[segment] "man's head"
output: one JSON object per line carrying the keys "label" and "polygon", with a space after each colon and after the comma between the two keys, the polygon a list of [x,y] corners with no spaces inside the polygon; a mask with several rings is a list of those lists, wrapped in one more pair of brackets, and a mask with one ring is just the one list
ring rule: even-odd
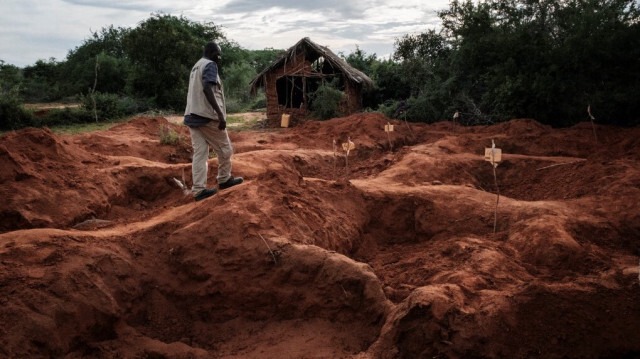
{"label": "man's head", "polygon": [[221,58],[221,49],[217,43],[213,42],[209,42],[205,45],[204,52],[204,57],[214,61],[219,62]]}

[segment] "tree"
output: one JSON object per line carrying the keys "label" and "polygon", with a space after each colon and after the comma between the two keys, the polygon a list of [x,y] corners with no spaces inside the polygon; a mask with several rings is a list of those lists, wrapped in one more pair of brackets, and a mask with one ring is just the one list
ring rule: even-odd
{"label": "tree", "polygon": [[132,74],[128,79],[128,85],[132,93],[138,96],[153,98],[158,106],[162,108],[182,109],[185,105],[189,74],[191,67],[202,56],[204,45],[209,41],[223,40],[224,36],[218,27],[212,23],[197,23],[182,17],[160,14],[155,14],[126,34],[124,38],[124,49],[132,64]]}
{"label": "tree", "polygon": [[640,13],[637,8],[637,2],[632,0],[568,0],[564,1],[538,0],[490,0],[479,2],[453,0],[448,9],[438,13],[443,23],[440,31],[431,30],[419,35],[407,35],[397,41],[395,57],[400,61],[405,79],[409,84],[412,97],[419,103],[428,104],[433,117],[427,121],[449,118],[454,111],[459,110],[463,121],[474,123],[505,120],[515,117],[528,117],[557,126],[570,125],[587,118],[586,108],[589,103],[600,121],[619,124],[637,124],[640,105],[636,100],[640,90],[640,61]]}
{"label": "tree", "polygon": [[28,66],[23,69],[23,80],[21,85],[19,94],[25,101],[32,102],[36,102],[51,101],[60,98],[60,63],[55,60],[55,57],[48,60],[37,60],[34,65]]}
{"label": "tree", "polygon": [[278,55],[284,52],[286,50],[269,48],[266,48],[262,50],[254,50],[249,52],[249,58],[248,60],[251,66],[255,69],[256,73],[260,73],[274,62]]}
{"label": "tree", "polygon": [[21,71],[18,67],[13,65],[7,64],[2,60],[0,60],[0,93],[8,91],[19,88],[22,81],[22,75]]}
{"label": "tree", "polygon": [[356,44],[356,49],[345,57],[342,53],[341,55],[349,65],[361,71],[366,74],[370,75],[373,71],[373,65],[377,62],[377,58],[375,53],[369,54],[362,50]]}
{"label": "tree", "polygon": [[95,66],[97,61],[99,69],[97,76],[97,82],[96,91],[106,93],[124,93],[126,84],[131,71],[130,62],[124,48],[123,40],[130,30],[123,28],[116,28],[110,26],[92,33],[90,38],[86,40],[79,46],[69,52],[65,60],[61,65],[61,72],[65,76],[59,80],[63,97],[87,92],[88,88],[93,86],[96,77]]}

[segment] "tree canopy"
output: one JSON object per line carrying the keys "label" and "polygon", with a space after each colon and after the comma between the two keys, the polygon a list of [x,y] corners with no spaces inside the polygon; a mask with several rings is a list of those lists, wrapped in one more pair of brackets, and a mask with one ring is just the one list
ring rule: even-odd
{"label": "tree canopy", "polygon": [[448,9],[439,13],[442,23],[440,31],[431,30],[417,35],[406,35],[397,40],[395,58],[401,62],[407,85],[413,100],[417,105],[411,115],[414,120],[433,121],[450,118],[455,111],[459,111],[467,122],[478,123],[526,117],[557,126],[569,125],[587,119],[587,106],[591,106],[594,115],[599,121],[614,124],[631,125],[638,124],[640,105],[636,100],[640,91],[640,15],[635,0],[491,0],[479,2],[453,0]]}

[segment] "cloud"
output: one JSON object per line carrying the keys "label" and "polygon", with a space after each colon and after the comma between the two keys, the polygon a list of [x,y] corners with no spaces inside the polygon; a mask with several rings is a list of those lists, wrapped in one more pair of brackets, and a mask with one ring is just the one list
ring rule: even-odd
{"label": "cloud", "polygon": [[0,59],[21,67],[35,63],[38,59],[48,59],[52,57],[62,61],[69,51],[82,44],[83,40],[89,38],[92,32],[111,25],[128,27],[133,26],[150,15],[147,11],[122,10],[74,5],[64,1],[56,0],[48,1],[31,0],[0,2],[0,22],[2,29],[0,33]]}
{"label": "cloud", "polygon": [[367,52],[387,56],[393,52],[393,44],[397,38],[407,33],[423,32],[430,28],[436,27],[439,22],[435,11],[446,7],[447,0],[432,1],[427,4],[420,0],[406,0],[400,3],[376,0],[371,1],[333,0],[317,2],[283,1],[268,0],[264,1],[242,0],[231,2],[217,11],[209,13],[215,23],[222,24],[227,36],[250,49],[258,49],[266,47],[288,48],[306,35],[319,44],[330,46],[333,51],[347,53],[355,49],[356,45]]}
{"label": "cloud", "polygon": [[64,59],[69,51],[80,45],[95,31],[108,26],[132,28],[156,11],[184,17],[197,22],[212,22],[222,28],[228,39],[236,41],[242,47],[253,50],[266,48],[287,49],[304,37],[309,37],[314,41],[337,52],[349,53],[359,46],[363,51],[383,56],[392,53],[395,39],[407,33],[423,32],[438,25],[436,10],[447,8],[448,0],[404,0],[400,2],[388,0],[329,0],[309,2],[296,0],[218,0],[214,2],[201,0],[23,0],[19,1],[0,1],[0,59],[19,66],[33,64],[36,60],[54,57],[60,60]]}
{"label": "cloud", "polygon": [[362,16],[363,11],[380,2],[375,0],[335,0],[313,1],[285,0],[266,0],[262,1],[256,0],[238,0],[229,3],[220,9],[222,12],[241,13],[252,13],[265,11],[273,9],[288,10],[297,10],[306,13],[310,16],[325,15],[330,14],[332,18],[341,19],[347,19]]}
{"label": "cloud", "polygon": [[169,13],[182,11],[190,7],[190,2],[186,1],[170,1],[130,0],[61,0],[65,3],[72,5],[97,8],[101,8],[121,10],[131,10],[149,12],[162,12]]}

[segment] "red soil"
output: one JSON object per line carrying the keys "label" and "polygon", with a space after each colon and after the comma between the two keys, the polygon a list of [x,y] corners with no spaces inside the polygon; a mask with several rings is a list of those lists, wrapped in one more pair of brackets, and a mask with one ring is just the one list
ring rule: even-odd
{"label": "red soil", "polygon": [[[57,135],[46,129],[24,129],[0,137],[0,232],[0,357],[203,358],[633,358],[640,356],[640,280],[638,272],[640,241],[640,130],[598,126],[596,143],[590,123],[557,130],[523,118],[492,126],[465,128],[446,122],[429,125],[391,121],[397,129],[388,135],[382,130],[388,119],[378,114],[360,114],[323,122],[310,121],[293,128],[229,132],[236,150],[233,173],[245,177],[246,182],[199,203],[183,195],[171,178],[190,177],[188,130],[160,118],[136,118],[108,130],[79,135]],[[503,151],[503,160],[496,170],[500,196],[497,212],[497,233],[493,233],[496,192],[492,168],[482,157],[492,138]],[[169,126],[184,136],[180,146],[159,144],[159,126]],[[347,161],[341,148],[334,157],[333,139],[339,146],[349,138],[356,144]]]}

